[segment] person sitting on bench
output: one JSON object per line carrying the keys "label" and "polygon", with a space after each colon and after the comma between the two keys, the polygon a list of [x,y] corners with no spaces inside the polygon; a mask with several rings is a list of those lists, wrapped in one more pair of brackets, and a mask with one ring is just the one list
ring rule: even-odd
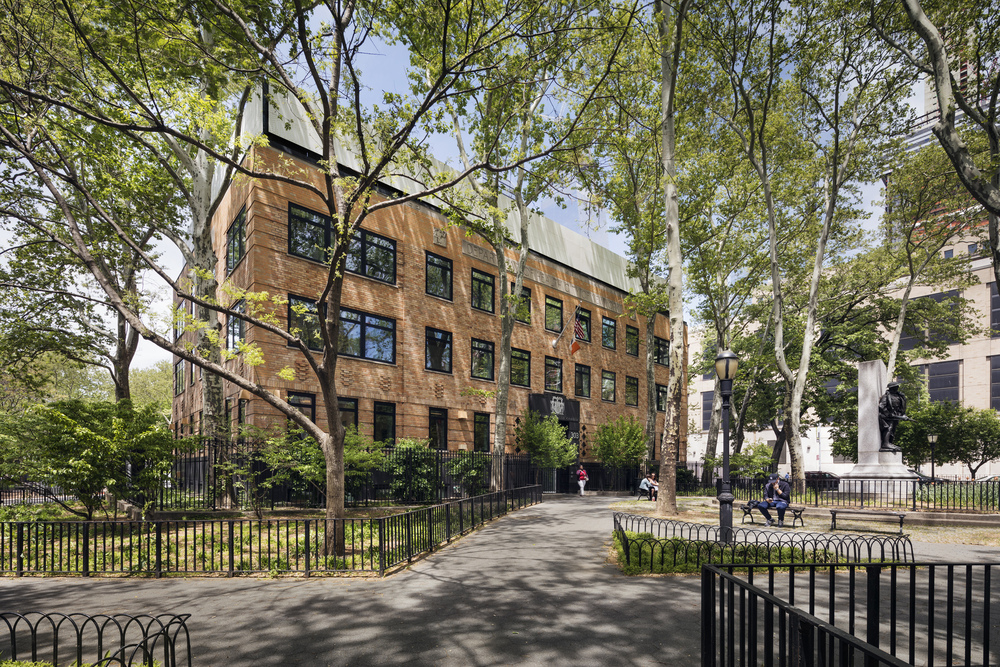
{"label": "person sitting on bench", "polygon": [[786,510],[790,503],[790,485],[779,477],[778,473],[772,473],[769,477],[765,490],[764,500],[758,504],[758,508],[765,519],[765,526],[770,526],[774,523],[768,510],[769,507],[776,507],[778,516],[778,527],[784,527],[783,521]]}
{"label": "person sitting on bench", "polygon": [[652,485],[650,481],[651,474],[647,474],[639,483],[639,491],[641,495],[645,495],[647,497],[651,500],[653,499],[653,489]]}

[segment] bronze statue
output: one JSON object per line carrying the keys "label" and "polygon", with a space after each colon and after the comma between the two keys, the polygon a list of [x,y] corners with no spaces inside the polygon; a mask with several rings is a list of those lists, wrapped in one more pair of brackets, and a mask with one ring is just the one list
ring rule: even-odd
{"label": "bronze statue", "polygon": [[880,452],[901,452],[900,448],[894,444],[894,437],[899,421],[910,420],[905,414],[907,402],[905,397],[899,390],[899,382],[890,382],[886,391],[880,399],[878,404],[879,412],[878,417],[881,439]]}

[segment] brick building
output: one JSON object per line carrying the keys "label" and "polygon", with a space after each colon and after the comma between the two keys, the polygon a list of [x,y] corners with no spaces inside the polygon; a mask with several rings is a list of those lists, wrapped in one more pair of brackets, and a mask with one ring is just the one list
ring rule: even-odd
{"label": "brick building", "polygon": [[[462,394],[468,388],[493,390],[498,369],[500,332],[498,279],[493,252],[485,243],[449,223],[432,204],[417,202],[392,207],[369,216],[348,259],[341,316],[344,327],[337,379],[343,417],[377,439],[429,438],[433,447],[455,450],[489,450],[495,427],[495,399]],[[559,414],[572,435],[586,438],[598,425],[625,413],[643,421],[646,407],[645,320],[623,315],[623,299],[632,285],[624,258],[541,216],[531,223],[533,243],[524,281],[531,307],[520,312],[513,333],[509,423],[527,409]],[[314,300],[328,276],[320,248],[330,233],[330,221],[315,196],[271,180],[232,184],[216,214],[213,225],[219,275],[240,288],[288,299],[289,304],[273,307],[280,326],[309,330],[308,315],[293,306]],[[278,338],[233,318],[224,326],[230,347],[236,337],[260,346],[265,362],[250,368],[240,357],[225,363],[314,416],[322,416],[318,387],[302,355]],[[269,147],[254,148],[248,159],[273,165],[282,163],[307,170],[315,166],[315,139],[303,123],[271,123],[267,106],[258,105],[248,129],[268,136]],[[200,371],[176,358],[173,422],[178,433],[197,433],[200,427]],[[277,410],[227,382],[223,390],[232,421],[264,426],[283,423]],[[667,385],[669,323],[665,315],[656,316],[656,383]],[[277,374],[283,367],[295,368],[296,380],[285,380]],[[514,450],[513,433],[508,428],[507,451]],[[662,432],[662,404],[657,429]],[[575,338],[581,349],[570,352]]]}

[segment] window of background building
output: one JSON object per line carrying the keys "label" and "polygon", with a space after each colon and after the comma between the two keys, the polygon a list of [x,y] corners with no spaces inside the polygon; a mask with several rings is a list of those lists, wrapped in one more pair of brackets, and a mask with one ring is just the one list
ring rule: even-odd
{"label": "window of background building", "polygon": [[511,357],[510,384],[519,386],[530,387],[530,352],[523,350],[511,348]]}
{"label": "window of background building", "polygon": [[589,366],[580,364],[576,364],[575,369],[575,395],[589,398],[591,394],[590,387],[590,376],[591,370]]}
{"label": "window of background building", "polygon": [[244,207],[237,215],[234,221],[227,231],[227,244],[226,259],[227,275],[231,273],[244,255],[246,250],[246,235],[245,228],[246,208]]}
{"label": "window of background building", "polygon": [[[226,341],[227,349],[232,350],[236,350],[238,342],[245,342],[245,320],[231,314],[227,318],[227,330]],[[242,299],[229,306],[231,310],[240,313],[245,313],[245,303]]]}
{"label": "window of background building", "polygon": [[990,394],[991,400],[991,408],[1000,412],[1000,356],[990,356],[991,374]]}
{"label": "window of background building", "polygon": [[338,405],[340,412],[340,418],[342,425],[346,428],[353,427],[357,430],[358,422],[358,399],[352,398],[338,398]]}
{"label": "window of background building", "polygon": [[395,241],[383,236],[361,229],[351,239],[345,259],[345,271],[365,276],[384,283],[395,284],[396,280],[396,246]]}
{"label": "window of background building", "polygon": [[639,389],[638,378],[626,376],[625,397],[625,404],[631,406],[638,406],[638,401]]}
{"label": "window of background building", "polygon": [[379,402],[375,401],[374,406],[373,433],[373,440],[377,442],[382,442],[390,446],[395,444],[396,434],[396,407],[394,403]]}
{"label": "window of background building", "polygon": [[474,414],[474,430],[473,443],[474,451],[483,452],[490,452],[491,433],[490,424],[490,415],[486,413],[480,413],[478,412]]}
{"label": "window of background building", "polygon": [[615,372],[604,370],[602,372],[602,386],[601,390],[602,394],[602,400],[613,402],[615,401],[615,394],[616,376]]}
{"label": "window of background building", "polygon": [[710,391],[706,392],[702,392],[702,430],[706,431],[709,429],[712,415],[714,396],[714,391]]}
{"label": "window of background building", "polygon": [[974,256],[978,254],[978,245],[977,243],[973,243],[968,245],[968,254]]}
{"label": "window of background building", "polygon": [[183,299],[178,301],[175,301],[173,329],[174,340],[179,339],[184,332],[185,324],[184,320],[185,318],[187,308],[186,303]]}
{"label": "window of background building", "polygon": [[320,332],[315,301],[292,295],[288,295],[288,319],[290,332],[297,329],[299,338],[305,342],[310,349],[317,350],[322,350],[322,339]]}
{"label": "window of background building", "polygon": [[425,276],[425,290],[427,294],[452,301],[453,297],[453,279],[452,260],[442,257],[430,252],[426,252]]}
{"label": "window of background building", "polygon": [[993,338],[1000,337],[1000,293],[998,293],[997,284],[995,281],[990,283],[991,305],[991,334]]}
{"label": "window of background building", "polygon": [[241,426],[248,423],[248,415],[249,399],[239,399],[237,405],[237,424]]}
{"label": "window of background building", "polygon": [[944,259],[949,259],[953,258],[954,253],[953,249],[947,249],[949,250],[944,250],[943,255]]}
{"label": "window of background building", "polygon": [[611,349],[616,349],[616,322],[614,319],[602,316],[602,343],[603,347]]}
{"label": "window of background building", "polygon": [[664,412],[666,411],[667,397],[667,387],[662,385],[658,384],[656,386],[656,407],[657,411]]}
{"label": "window of background building", "polygon": [[921,368],[927,375],[929,397],[931,401],[937,402],[950,401],[955,402],[959,401],[960,360],[933,363],[925,365]]}
{"label": "window of background building", "polygon": [[626,354],[634,356],[638,356],[639,352],[639,329],[626,324]]}
{"label": "window of background building", "polygon": [[174,363],[174,395],[180,395],[185,390],[184,380],[184,366],[185,362],[182,360]]}
{"label": "window of background building", "polygon": [[289,222],[289,254],[321,262],[327,260],[327,250],[330,245],[331,223],[330,217],[305,208],[289,202],[288,216]]}
{"label": "window of background building", "polygon": [[666,340],[659,337],[654,337],[654,362],[658,364],[668,366],[669,364],[669,341]]}
{"label": "window of background building", "polygon": [[935,322],[936,326],[929,328],[924,324],[916,324],[911,317],[916,318],[920,311],[920,302],[926,298],[940,304],[948,300],[957,298],[961,295],[958,289],[924,296],[912,300],[900,339],[899,349],[908,351],[914,349],[928,340],[950,344],[957,342],[958,330],[960,323],[959,309],[951,309],[952,318],[947,314]]}
{"label": "window of background building", "polygon": [[562,392],[562,360],[546,356],[545,361],[545,391]]}
{"label": "window of background building", "polygon": [[426,327],[425,332],[425,369],[448,373],[452,373],[452,333]]}
{"label": "window of background building", "polygon": [[431,449],[444,450],[448,450],[448,413],[447,409],[433,407],[429,409],[429,446]]}
{"label": "window of background building", "polygon": [[395,363],[395,347],[396,331],[395,320],[365,313],[342,307],[340,314],[341,335],[338,352],[343,355],[390,363]]}
{"label": "window of background building", "polygon": [[574,331],[576,339],[588,342],[591,342],[591,314],[589,310],[580,308],[576,312],[576,325]]}
{"label": "window of background building", "polygon": [[[521,300],[515,308],[514,313],[515,320],[527,324],[531,325],[531,290],[522,285],[522,291]],[[511,293],[513,294],[515,284],[511,282]]]}
{"label": "window of background building", "polygon": [[494,295],[495,289],[494,276],[472,268],[472,307],[476,309],[492,313],[494,312]]}
{"label": "window of background building", "polygon": [[311,420],[315,422],[315,411],[316,407],[315,398],[315,394],[311,393],[289,391],[287,395],[287,402]]}
{"label": "window of background building", "polygon": [[471,342],[471,375],[475,378],[489,380],[494,380],[494,368],[495,364],[494,343],[473,338]]}
{"label": "window of background building", "polygon": [[562,301],[553,297],[546,296],[545,301],[545,329],[551,331],[560,332],[562,329]]}

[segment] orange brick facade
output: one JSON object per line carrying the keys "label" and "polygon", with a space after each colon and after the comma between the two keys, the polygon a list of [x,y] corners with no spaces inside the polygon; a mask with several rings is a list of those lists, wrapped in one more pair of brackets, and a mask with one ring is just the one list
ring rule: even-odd
{"label": "orange brick facade", "polygon": [[[498,372],[500,351],[499,286],[492,248],[452,225],[431,206],[415,203],[391,207],[369,217],[363,228],[395,242],[395,283],[391,284],[345,271],[343,307],[395,321],[394,364],[340,355],[337,374],[337,394],[357,401],[359,431],[372,434],[375,402],[394,405],[396,438],[429,438],[431,409],[447,410],[447,449],[473,450],[475,413],[489,414],[489,441],[492,448],[495,419],[495,399],[461,394],[467,388],[494,390],[497,382],[472,377],[472,338],[494,343],[494,378]],[[507,451],[514,451],[513,421],[527,410],[529,395],[545,393],[545,357],[562,360],[562,392],[565,401],[579,401],[581,436],[588,446],[598,426],[624,413],[643,421],[646,408],[645,321],[622,314],[624,291],[533,252],[528,261],[524,285],[531,290],[531,324],[515,323],[511,347],[530,352],[530,387],[510,386]],[[218,276],[226,276],[227,229],[245,208],[245,253],[226,280],[242,288],[284,299],[293,294],[314,300],[327,277],[327,266],[289,252],[289,203],[319,212],[325,209],[314,196],[273,180],[233,184],[217,212],[213,229],[219,260]],[[326,429],[318,386],[301,354],[276,337],[248,324],[244,339],[261,347],[264,363],[250,369],[241,358],[230,361],[241,373],[284,398],[291,392],[315,395],[317,423]],[[200,372],[184,366],[183,389],[174,398],[173,420],[178,432],[198,432],[201,397]],[[226,382],[224,391],[234,422],[242,398],[246,423],[264,427],[283,423],[279,413],[264,402]],[[426,327],[451,333],[451,373],[426,369]],[[452,300],[426,293],[427,252],[451,261]],[[493,314],[472,307],[472,269],[494,277]],[[577,306],[590,312],[590,342],[580,342],[580,350],[571,353],[574,336],[573,314]],[[558,332],[545,330],[545,297],[561,300],[564,331],[554,347]],[[294,160],[298,168],[309,169],[311,165],[272,148],[255,150],[256,160]],[[576,364],[590,367],[590,397],[576,395]],[[605,316],[616,323],[615,349],[602,345],[602,320]],[[602,400],[602,372],[615,373],[615,400]],[[638,329],[638,356],[626,352],[626,326]],[[638,386],[638,405],[626,405],[626,378],[634,378]],[[669,339],[669,320],[660,314],[656,323],[656,336]],[[288,327],[288,307],[282,304],[271,308],[281,326]],[[655,364],[656,383],[667,385],[668,367]],[[277,373],[284,367],[295,368],[295,381],[283,380]],[[682,443],[686,443],[687,409],[682,410]],[[664,412],[658,412],[657,433],[662,433]]]}

